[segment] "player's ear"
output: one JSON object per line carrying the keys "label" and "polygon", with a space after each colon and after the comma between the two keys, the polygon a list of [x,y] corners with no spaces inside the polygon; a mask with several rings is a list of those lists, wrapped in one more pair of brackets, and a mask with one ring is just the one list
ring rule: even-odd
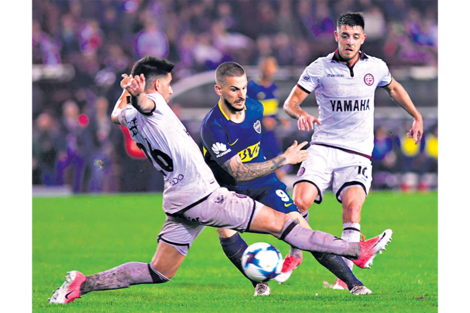
{"label": "player's ear", "polygon": [[158,90],[160,86],[160,80],[158,79],[156,79],[154,83],[155,90],[158,91]]}
{"label": "player's ear", "polygon": [[367,36],[364,32],[362,40],[361,45],[363,44]]}
{"label": "player's ear", "polygon": [[335,29],[334,34],[336,43],[337,41],[338,43],[338,33]]}
{"label": "player's ear", "polygon": [[222,95],[222,87],[216,84],[214,87],[216,93],[220,96]]}

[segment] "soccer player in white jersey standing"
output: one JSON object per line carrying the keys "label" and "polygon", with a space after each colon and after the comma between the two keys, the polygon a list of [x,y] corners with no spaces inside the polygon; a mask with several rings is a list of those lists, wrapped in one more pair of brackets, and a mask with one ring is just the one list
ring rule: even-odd
{"label": "soccer player in white jersey standing", "polygon": [[140,284],[156,284],[168,282],[175,274],[185,258],[192,243],[206,226],[232,229],[241,232],[254,232],[271,234],[291,245],[305,251],[329,253],[349,258],[362,268],[368,268],[377,254],[382,251],[391,239],[392,231],[388,230],[370,240],[359,243],[351,243],[326,233],[305,228],[285,214],[276,211],[244,195],[238,194],[220,186],[206,163],[197,145],[168,105],[169,98],[172,93],[171,85],[173,64],[168,61],[148,56],[135,63],[130,77],[125,76],[121,84],[125,90],[116,104],[111,116],[113,122],[127,127],[133,139],[144,152],[155,168],[163,173],[164,179],[163,209],[168,216],[158,236],[158,244],[156,252],[150,263],[128,262],[103,272],[88,276],[76,271],[71,271],[62,286],[55,291],[49,301],[53,303],[68,303],[92,291],[118,289]]}
{"label": "soccer player in white jersey standing", "polygon": [[[293,193],[294,201],[302,213],[306,212],[313,204],[322,202],[324,191],[331,185],[336,198],[342,205],[343,230],[341,238],[351,242],[359,242],[361,234],[360,229],[361,209],[368,193],[372,179],[371,174],[372,165],[370,159],[373,148],[374,96],[377,86],[385,89],[392,99],[412,116],[414,121],[408,136],[413,138],[416,144],[420,141],[423,133],[423,120],[406,91],[391,75],[385,62],[380,59],[367,55],[360,49],[366,38],[364,31],[364,20],[361,13],[347,13],[338,17],[334,34],[339,48],[325,57],[321,57],[306,67],[284,104],[284,109],[287,114],[298,120],[298,129],[307,131],[314,130],[307,160],[302,163],[297,175]],[[319,108],[319,118],[313,117],[299,107],[306,98],[314,90]],[[346,289],[344,283],[338,279],[333,288],[338,289]],[[352,270],[353,264],[346,260]]]}

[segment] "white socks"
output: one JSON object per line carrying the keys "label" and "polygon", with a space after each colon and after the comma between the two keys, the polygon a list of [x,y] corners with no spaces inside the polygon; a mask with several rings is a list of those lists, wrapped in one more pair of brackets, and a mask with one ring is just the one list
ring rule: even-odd
{"label": "white socks", "polygon": [[[359,242],[361,237],[360,227],[359,223],[348,222],[343,224],[343,230],[341,238],[349,242]],[[354,264],[351,260],[344,258],[343,258],[346,263],[351,270],[352,270]]]}

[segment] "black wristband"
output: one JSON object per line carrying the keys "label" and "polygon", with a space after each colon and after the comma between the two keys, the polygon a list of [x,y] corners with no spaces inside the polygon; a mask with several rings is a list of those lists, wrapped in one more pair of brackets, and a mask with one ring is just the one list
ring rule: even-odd
{"label": "black wristband", "polygon": [[141,107],[138,102],[138,101],[137,97],[141,94],[139,94],[135,96],[131,94],[130,95],[131,101],[131,105],[140,113],[144,115],[148,115],[149,113],[143,111]]}
{"label": "black wristband", "polygon": [[137,97],[141,94],[135,96],[131,94],[130,95],[130,101],[133,106],[138,106],[138,101]]}

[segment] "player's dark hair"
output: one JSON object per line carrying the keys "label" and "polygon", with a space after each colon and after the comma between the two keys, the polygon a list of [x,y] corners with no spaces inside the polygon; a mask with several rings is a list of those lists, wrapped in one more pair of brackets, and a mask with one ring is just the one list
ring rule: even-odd
{"label": "player's dark hair", "polygon": [[215,75],[216,83],[220,85],[225,83],[226,81],[226,77],[239,77],[245,75],[245,71],[240,64],[239,64],[235,62],[226,62],[224,63],[223,63],[217,67]]}
{"label": "player's dark hair", "polygon": [[148,55],[137,61],[134,65],[131,72],[132,76],[144,74],[146,80],[146,84],[145,89],[151,86],[155,80],[161,77],[168,75],[173,69],[175,65],[172,62],[165,59],[160,59],[156,57]]}
{"label": "player's dark hair", "polygon": [[358,12],[348,12],[338,17],[336,24],[337,28],[340,28],[342,25],[346,25],[352,27],[356,26],[360,26],[364,30],[365,23],[364,20],[362,13]]}

